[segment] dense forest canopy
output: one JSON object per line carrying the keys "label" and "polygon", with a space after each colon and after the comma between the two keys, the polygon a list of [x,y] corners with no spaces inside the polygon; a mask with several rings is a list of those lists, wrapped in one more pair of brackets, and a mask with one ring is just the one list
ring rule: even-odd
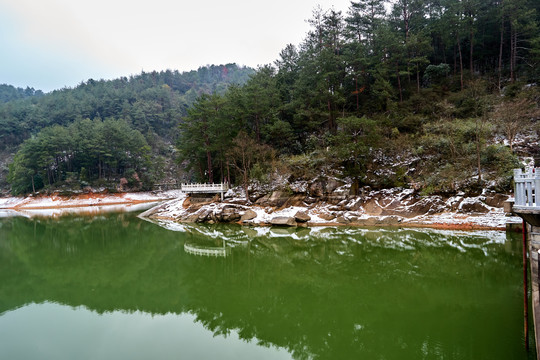
{"label": "dense forest canopy", "polygon": [[[93,159],[79,160],[76,155],[83,151],[74,144],[69,148],[54,145],[40,161],[31,161],[26,155],[38,142],[60,141],[54,132],[75,132],[77,124],[92,124],[97,129],[107,122],[132,129],[129,137],[141,138],[139,149],[151,148],[151,157],[163,151],[162,142],[176,141],[179,160],[185,170],[184,179],[210,182],[229,181],[247,186],[253,178],[267,183],[276,172],[295,178],[315,176],[326,168],[352,180],[355,190],[364,185],[375,187],[412,186],[428,193],[458,190],[464,186],[481,187],[487,184],[502,190],[509,188],[509,170],[518,165],[516,139],[538,131],[540,92],[536,84],[540,77],[540,2],[532,0],[397,0],[390,3],[372,0],[351,1],[346,13],[317,7],[308,21],[311,29],[299,45],[286,45],[273,64],[261,66],[255,71],[233,65],[204,67],[188,73],[173,71],[144,73],[111,81],[89,80],[73,89],[63,89],[44,95],[30,89],[1,88],[0,115],[0,148],[21,147],[11,167],[10,176],[13,191],[17,193],[34,191],[37,182],[48,188],[71,178],[73,183],[114,180],[128,172],[147,173],[147,187],[160,176],[153,162],[145,163],[149,151],[135,151],[127,145],[122,156],[96,145]],[[526,155],[538,150],[536,135]]]}

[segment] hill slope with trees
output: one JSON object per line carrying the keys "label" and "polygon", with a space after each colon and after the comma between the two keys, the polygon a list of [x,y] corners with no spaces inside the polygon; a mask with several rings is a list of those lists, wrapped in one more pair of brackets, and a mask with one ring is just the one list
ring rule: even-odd
{"label": "hill slope with trees", "polygon": [[[326,175],[343,179],[352,184],[351,192],[357,194],[364,185],[374,188],[410,187],[428,194],[478,191],[486,187],[505,192],[511,188],[511,169],[520,166],[519,157],[531,157],[538,153],[540,91],[537,83],[540,78],[540,3],[532,0],[398,0],[387,6],[380,0],[351,1],[347,13],[316,8],[308,21],[311,27],[301,44],[287,44],[273,64],[261,66],[255,71],[231,65],[206,67],[190,73],[155,72],[109,81],[88,81],[73,89],[66,89],[43,95],[37,94],[0,103],[0,146],[11,151],[20,147],[11,167],[9,178],[15,193],[34,191],[36,183],[50,189],[67,182],[69,187],[105,182],[116,182],[122,177],[141,188],[148,188],[163,175],[166,160],[176,157],[184,172],[173,175],[182,180],[212,182],[228,181],[243,185],[247,192],[251,182],[288,184],[296,180]],[[86,127],[94,145],[87,147],[77,140],[61,145],[57,133],[65,132],[72,140],[85,135]],[[108,129],[126,129],[123,137],[116,137],[123,149],[114,148],[105,135]],[[31,160],[39,147],[40,158]],[[177,149],[167,146],[175,142]]]}
{"label": "hill slope with trees", "polygon": [[[527,0],[490,1],[460,1],[400,0],[393,2],[389,14],[380,0],[352,1],[346,14],[333,10],[315,9],[309,22],[311,29],[300,44],[285,47],[274,64],[260,67],[244,87],[200,98],[189,111],[181,125],[178,149],[194,180],[211,182],[229,179],[247,186],[251,179],[267,182],[286,176],[291,181],[325,173],[351,180],[355,194],[363,186],[382,188],[401,186],[413,187],[426,193],[455,192],[461,189],[475,192],[487,186],[500,191],[510,190],[512,168],[519,167],[518,156],[531,156],[538,151],[538,124],[540,93],[536,84],[540,75],[539,3]],[[530,147],[515,146],[517,139]]]}
{"label": "hill slope with trees", "polygon": [[[89,80],[75,87],[58,90],[47,94],[31,89],[19,89],[6,85],[0,86],[0,151],[5,162],[11,162],[8,179],[13,193],[20,194],[36,191],[44,187],[52,189],[62,186],[69,189],[76,189],[89,185],[111,186],[124,176],[131,183],[137,183],[134,189],[151,188],[153,182],[164,176],[164,163],[174,164],[174,149],[170,144],[176,141],[178,124],[198,97],[207,93],[223,93],[230,85],[243,85],[254,70],[234,64],[205,66],[190,72],[169,71],[142,73],[138,75],[112,80]],[[5,180],[8,169],[4,165],[0,185],[7,187]],[[10,161],[13,153],[18,150],[17,155]]]}

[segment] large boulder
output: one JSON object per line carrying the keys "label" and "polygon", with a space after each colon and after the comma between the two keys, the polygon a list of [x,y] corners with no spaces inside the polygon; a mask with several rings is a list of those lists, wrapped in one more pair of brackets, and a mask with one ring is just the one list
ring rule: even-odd
{"label": "large boulder", "polygon": [[376,200],[374,199],[370,199],[363,204],[364,209],[366,213],[367,214],[377,216],[382,214],[383,210]]}
{"label": "large boulder", "polygon": [[287,200],[282,206],[284,207],[299,206],[303,206],[305,205],[304,201],[306,197],[305,195],[301,194],[297,194],[290,196]]}
{"label": "large boulder", "polygon": [[179,220],[183,222],[194,223],[199,219],[199,214],[195,213],[194,213],[187,215],[183,217],[180,219]]}
{"label": "large boulder", "polygon": [[494,207],[499,207],[497,208],[503,207],[504,202],[508,200],[509,196],[508,195],[500,194],[495,193],[487,196],[485,202],[488,205]]}
{"label": "large boulder", "polygon": [[407,210],[402,213],[396,215],[407,217],[412,217],[420,215],[429,215],[441,213],[448,210],[448,205],[444,202],[440,196],[431,196],[422,198],[407,208]]}
{"label": "large boulder", "polygon": [[221,217],[222,221],[227,222],[234,222],[238,221],[241,217],[237,208],[233,207],[227,207],[225,208],[224,208],[221,214]]}
{"label": "large boulder", "polygon": [[213,212],[213,210],[211,209],[202,209],[196,213],[198,215],[196,221],[194,222],[205,222]]}
{"label": "large boulder", "polygon": [[271,195],[269,199],[267,200],[268,204],[268,205],[273,206],[279,207],[283,206],[290,196],[290,194],[284,191],[274,191]]}
{"label": "large boulder", "polygon": [[318,181],[313,183],[309,186],[308,192],[311,197],[316,197],[314,198],[322,197],[324,194],[324,185],[322,182]]}
{"label": "large boulder", "polygon": [[322,213],[317,215],[324,220],[329,221],[334,220],[336,217],[337,216],[331,213]]}
{"label": "large boulder", "polygon": [[338,188],[344,185],[345,183],[342,181],[336,179],[330,178],[329,178],[326,183],[325,190],[326,193],[332,193]]}
{"label": "large boulder", "polygon": [[342,215],[341,215],[336,218],[336,221],[341,224],[347,224],[351,222],[350,220]]}
{"label": "large boulder", "polygon": [[251,220],[257,217],[257,213],[254,211],[250,209],[249,209],[241,216],[240,221],[242,222]]}
{"label": "large boulder", "polygon": [[490,211],[487,207],[480,199],[476,198],[466,198],[460,205],[459,212],[466,213],[487,213]]}
{"label": "large boulder", "polygon": [[296,221],[293,217],[279,216],[271,219],[270,222],[271,225],[284,226],[295,226],[297,225]]}
{"label": "large boulder", "polygon": [[269,199],[270,199],[272,194],[266,194],[255,201],[254,203],[258,205],[265,206],[268,204]]}
{"label": "large boulder", "polygon": [[298,211],[295,215],[294,217],[296,221],[300,223],[304,223],[310,221],[311,219],[311,218],[306,212],[302,211]]}

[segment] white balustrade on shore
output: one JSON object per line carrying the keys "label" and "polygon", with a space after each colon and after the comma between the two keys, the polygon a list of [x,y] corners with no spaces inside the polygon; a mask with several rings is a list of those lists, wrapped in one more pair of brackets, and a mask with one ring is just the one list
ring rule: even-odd
{"label": "white balustrade on shore", "polygon": [[211,193],[216,192],[226,192],[229,188],[227,183],[210,184],[206,183],[201,183],[191,184],[183,183],[181,186],[181,190],[185,192],[203,193],[207,192]]}
{"label": "white balustrade on shore", "polygon": [[220,183],[216,184],[212,183],[211,184],[207,183],[197,183],[193,184],[183,183],[181,186],[181,190],[186,193],[221,193],[221,199],[223,202],[224,193],[228,191],[229,187],[228,183]]}
{"label": "white balustrade on shore", "polygon": [[515,200],[514,207],[518,207],[522,209],[540,210],[540,197],[538,193],[540,186],[540,168],[531,168],[524,171],[520,169],[514,169],[515,195]]}

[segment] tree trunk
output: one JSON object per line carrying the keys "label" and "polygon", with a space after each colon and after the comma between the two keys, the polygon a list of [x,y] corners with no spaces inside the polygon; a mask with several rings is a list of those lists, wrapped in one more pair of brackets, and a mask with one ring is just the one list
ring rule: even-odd
{"label": "tree trunk", "polygon": [[512,58],[513,64],[513,81],[517,80],[517,36],[517,32],[514,28],[513,35],[513,54]]}
{"label": "tree trunk", "polygon": [[482,180],[481,163],[480,144],[480,139],[477,139],[477,145],[476,143],[477,151],[477,165],[478,177],[478,181],[480,184]]}
{"label": "tree trunk", "polygon": [[212,163],[212,159],[210,151],[207,150],[206,152],[207,158],[208,178],[209,183],[213,183],[213,178]]}
{"label": "tree trunk", "polygon": [[416,72],[417,88],[417,93],[421,92],[420,91],[420,87],[419,70],[419,66],[417,62],[416,67]]}
{"label": "tree trunk", "polygon": [[499,92],[501,89],[502,67],[503,46],[504,24],[504,16],[505,15],[501,14],[501,19],[500,40],[499,54],[498,69],[498,84]]}
{"label": "tree trunk", "polygon": [[406,1],[403,4],[403,11],[402,9],[404,23],[405,33],[405,43],[409,42],[408,41],[409,35],[409,23],[410,15],[408,11],[407,5],[408,5]]}
{"label": "tree trunk", "polygon": [[442,44],[443,58],[443,63],[447,64],[447,62],[446,47],[444,41]]}
{"label": "tree trunk", "polygon": [[223,159],[221,156],[220,163],[220,169],[221,183],[224,183],[224,174],[223,163]]}
{"label": "tree trunk", "polygon": [[247,202],[248,200],[249,202],[249,185],[247,175],[244,175],[244,189]]}
{"label": "tree trunk", "polygon": [[514,67],[515,61],[515,46],[514,42],[515,38],[514,35],[514,31],[515,31],[512,25],[511,24],[510,43],[510,78],[513,83],[515,80],[515,75],[514,71],[515,71]]}
{"label": "tree trunk", "polygon": [[358,82],[358,77],[356,74],[355,79],[356,95],[356,109],[358,112],[359,108],[359,99]]}
{"label": "tree trunk", "polygon": [[470,65],[471,78],[475,77],[474,76],[473,54],[474,46],[474,32],[472,27],[471,25],[470,34],[469,32],[470,44],[470,61],[469,67]]}
{"label": "tree trunk", "polygon": [[199,160],[199,165],[198,167],[199,171],[199,175],[200,179],[204,179],[205,178],[204,174],[203,165]]}
{"label": "tree trunk", "polygon": [[456,47],[454,44],[453,51],[453,60],[454,60],[453,75],[455,76],[457,72],[457,58]]}
{"label": "tree trunk", "polygon": [[230,184],[230,169],[229,162],[227,159],[227,179],[226,183],[229,184]]}
{"label": "tree trunk", "polygon": [[478,179],[478,183],[481,183],[482,179],[481,160],[481,134],[483,126],[483,118],[477,118],[476,123],[476,145],[477,165]]}
{"label": "tree trunk", "polygon": [[329,118],[329,128],[332,133],[334,133],[335,129],[335,126],[332,111],[331,102],[332,101],[328,100],[328,104]]}
{"label": "tree trunk", "polygon": [[[208,178],[209,183],[213,183],[213,178],[212,161],[212,157],[211,153],[209,149],[210,147],[210,142],[208,137],[205,133],[204,137],[206,149],[207,164]],[[206,127],[205,130],[206,132]]]}
{"label": "tree trunk", "polygon": [[402,90],[400,78],[399,69],[399,64],[396,60],[396,71],[398,86],[399,93],[400,99],[400,103],[404,102],[403,101]]}
{"label": "tree trunk", "polygon": [[255,116],[255,127],[256,133],[257,143],[260,143],[260,121],[258,112]]}
{"label": "tree trunk", "polygon": [[460,81],[461,89],[462,91],[464,86],[463,79],[463,61],[461,47],[459,39],[459,35],[460,34],[456,33],[456,39],[458,50],[459,56],[460,74]]}

